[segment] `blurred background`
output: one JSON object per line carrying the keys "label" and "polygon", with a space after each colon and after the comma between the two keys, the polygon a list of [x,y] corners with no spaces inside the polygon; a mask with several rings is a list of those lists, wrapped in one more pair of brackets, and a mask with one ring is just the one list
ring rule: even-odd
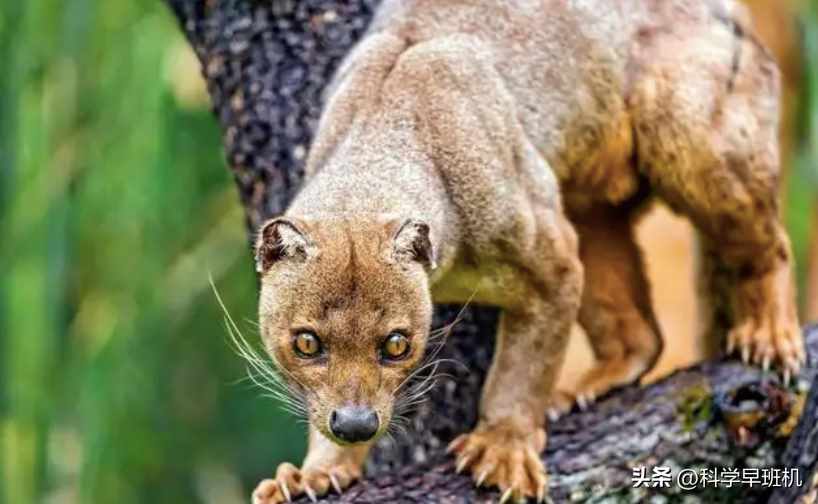
{"label": "blurred background", "polygon": [[[284,460],[301,461],[305,428],[244,380],[244,364],[231,350],[218,304],[207,280],[210,274],[245,336],[255,341],[256,285],[240,205],[222,156],[220,132],[210,110],[199,67],[168,9],[159,1],[51,0],[6,1],[0,3],[0,276],[0,501],[10,503],[246,503],[252,486]],[[787,80],[782,138],[787,175],[783,189],[785,217],[796,253],[803,320],[818,318],[818,6],[815,1],[750,0],[760,33],[780,61]],[[659,208],[640,226],[640,241],[645,246],[660,319],[668,343],[655,377],[699,359],[693,278],[692,234],[687,223]],[[575,338],[563,381],[569,383],[589,361],[581,338]]]}

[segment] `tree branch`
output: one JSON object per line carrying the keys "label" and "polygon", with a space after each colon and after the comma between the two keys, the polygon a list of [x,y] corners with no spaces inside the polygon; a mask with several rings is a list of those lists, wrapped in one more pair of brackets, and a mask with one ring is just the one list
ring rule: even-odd
{"label": "tree branch", "polygon": [[[733,362],[711,362],[680,372],[646,388],[630,387],[602,399],[585,412],[576,412],[550,425],[550,440],[545,456],[551,478],[550,493],[555,501],[610,497],[637,500],[649,495],[679,495],[679,487],[632,489],[632,468],[640,466],[703,467],[770,467],[785,464],[800,468],[802,477],[811,483],[818,454],[818,392],[812,390],[804,419],[786,446],[804,398],[783,388],[777,379]],[[342,58],[366,28],[377,1],[283,0],[167,0],[201,61],[215,113],[223,129],[226,156],[235,178],[251,232],[266,218],[282,213],[300,184],[305,156],[320,112],[322,90]],[[441,356],[463,363],[447,366],[428,400],[410,415],[410,428],[395,441],[383,440],[374,452],[367,471],[372,476],[340,497],[329,496],[327,502],[487,502],[497,497],[493,491],[476,491],[468,477],[455,475],[451,460],[442,453],[447,441],[475,424],[480,389],[491,358],[497,311],[486,308],[468,308],[446,342]],[[703,488],[683,494],[707,501],[715,498],[749,502],[766,501],[771,489],[738,485],[728,489]],[[811,383],[818,360],[818,329],[808,330],[810,365],[801,378]],[[454,320],[460,308],[440,306],[435,320],[438,325]],[[773,502],[791,502],[809,489],[778,490]]]}

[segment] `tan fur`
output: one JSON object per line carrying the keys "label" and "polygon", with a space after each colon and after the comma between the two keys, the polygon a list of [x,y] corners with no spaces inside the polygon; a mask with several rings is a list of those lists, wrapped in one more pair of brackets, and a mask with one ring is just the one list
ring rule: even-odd
{"label": "tan fur", "polygon": [[576,396],[583,405],[614,387],[633,383],[652,368],[658,358],[662,348],[661,334],[651,304],[649,283],[646,278],[640,251],[635,241],[630,209],[604,205],[585,210],[573,219],[580,237],[580,256],[585,269],[585,283],[581,308],[578,319],[589,339],[597,364],[582,377],[576,390],[571,393],[557,395],[554,407],[561,412],[567,410]]}
{"label": "tan fur", "polygon": [[[702,233],[713,263],[711,282],[730,294],[724,303],[731,319],[728,341],[757,362],[779,361],[789,373],[797,369],[803,354],[793,302],[789,243],[777,216],[776,190],[778,167],[776,138],[778,75],[774,64],[750,33],[744,13],[730,0],[556,0],[501,2],[482,0],[384,2],[369,32],[344,63],[333,83],[307,166],[307,183],[283,218],[262,227],[258,247],[262,286],[259,312],[264,342],[284,373],[307,397],[311,427],[310,451],[301,470],[287,464],[253,493],[257,503],[281,502],[291,494],[328,491],[332,470],[343,476],[342,488],[358,477],[369,443],[342,446],[327,427],[332,409],[351,404],[373,407],[386,430],[400,386],[421,357],[429,334],[431,303],[473,301],[503,307],[494,361],[484,388],[477,428],[452,442],[458,468],[470,470],[478,484],[494,485],[515,498],[545,495],[546,477],[538,455],[545,445],[544,418],[572,324],[579,316],[600,361],[575,393],[587,399],[634,380],[651,368],[662,346],[631,224],[643,199],[652,192],[692,219]],[[378,360],[378,345],[397,327],[411,335],[412,354],[407,360],[386,365]],[[292,334],[305,326],[320,336],[328,351],[320,361],[305,361],[292,352]]]}

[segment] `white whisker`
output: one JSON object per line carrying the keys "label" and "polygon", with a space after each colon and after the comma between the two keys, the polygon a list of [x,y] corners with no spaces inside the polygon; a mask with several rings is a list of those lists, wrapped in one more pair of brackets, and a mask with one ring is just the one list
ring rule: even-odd
{"label": "white whisker", "polygon": [[[280,403],[282,408],[297,417],[306,417],[308,412],[303,392],[310,391],[278,364],[272,356],[268,356],[257,351],[245,338],[227,309],[211,277],[210,283],[218,303],[224,314],[225,325],[233,351],[247,363],[247,376],[244,380],[248,380],[266,392],[263,396],[275,398]],[[281,377],[278,371],[283,371],[301,390],[295,387]]]}

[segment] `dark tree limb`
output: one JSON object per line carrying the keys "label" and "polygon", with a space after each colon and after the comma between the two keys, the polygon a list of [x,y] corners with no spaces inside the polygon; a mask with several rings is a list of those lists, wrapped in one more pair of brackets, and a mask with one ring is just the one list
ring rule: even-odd
{"label": "dark tree limb", "polygon": [[[805,396],[782,386],[778,379],[734,362],[710,362],[678,373],[647,388],[627,387],[603,399],[585,412],[576,412],[550,425],[550,439],[545,458],[551,476],[550,493],[554,501],[617,499],[627,502],[660,495],[680,497],[680,488],[632,489],[632,467],[666,465],[674,468],[791,466],[800,468],[803,479],[812,484],[818,458],[818,393],[814,388],[806,405],[804,418],[790,438]],[[234,174],[251,233],[264,219],[281,213],[300,185],[305,157],[320,111],[322,91],[343,56],[362,34],[378,1],[374,0],[167,0],[201,61],[215,113],[223,129],[227,161]],[[426,402],[413,413],[408,431],[392,443],[382,441],[374,452],[368,470],[370,477],[340,497],[328,497],[329,502],[489,502],[497,493],[475,490],[467,476],[455,475],[450,459],[442,453],[446,442],[475,424],[479,391],[491,359],[497,312],[487,308],[468,308],[446,343],[441,355],[460,361],[462,366],[450,366]],[[810,488],[771,489],[738,485],[728,489],[701,488],[683,495],[698,501],[793,502]],[[818,329],[807,330],[810,363],[800,380],[811,384],[818,362]],[[435,321],[439,324],[454,320],[458,307],[440,307]]]}

